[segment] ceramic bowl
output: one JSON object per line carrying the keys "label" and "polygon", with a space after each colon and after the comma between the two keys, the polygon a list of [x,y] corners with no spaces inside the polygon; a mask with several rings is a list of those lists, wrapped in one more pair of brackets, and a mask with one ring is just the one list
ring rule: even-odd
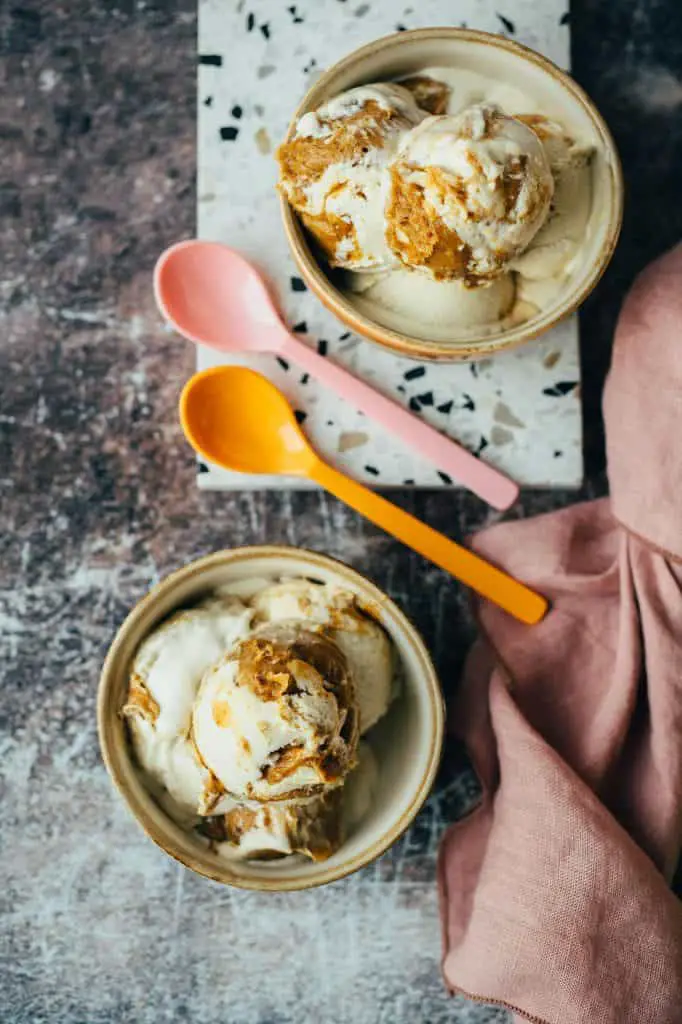
{"label": "ceramic bowl", "polygon": [[[443,702],[436,673],[420,635],[391,599],[360,574],[330,557],[296,548],[265,546],[221,551],[186,565],[162,581],[130,612],[111,645],[102,670],[98,695],[98,732],[105,765],[123,800],[149,837],[169,855],[196,872],[222,883],[250,889],[277,891],[304,889],[337,880],[363,867],[386,851],[412,822],[432,787],[441,755],[444,724]],[[395,645],[403,670],[404,686],[385,717],[371,732],[371,743],[379,765],[379,784],[370,811],[331,858],[319,864],[296,856],[268,862],[228,862],[170,820],[144,787],[134,763],[120,709],[124,701],[131,662],[140,643],[168,614],[195,602],[215,588],[241,579],[294,576],[337,583],[357,594],[362,605],[383,625]]]}
{"label": "ceramic bowl", "polygon": [[280,201],[285,231],[301,275],[323,304],[356,333],[401,355],[420,360],[456,361],[478,359],[519,345],[539,335],[569,315],[585,300],[603,273],[614,251],[622,221],[623,185],[619,158],[611,134],[593,103],[573,79],[548,60],[524,46],[495,35],[458,28],[426,28],[397,33],[361,47],[326,71],[313,85],[295,111],[286,138],[290,138],[301,115],[347,89],[368,82],[400,78],[430,66],[455,66],[474,71],[531,94],[544,114],[559,121],[580,140],[593,144],[597,152],[592,164],[593,192],[591,213],[580,262],[557,295],[540,313],[525,322],[491,332],[446,341],[430,338],[427,325],[418,338],[383,326],[356,306],[350,296],[339,288],[338,276],[319,261],[298,218],[283,197]]}

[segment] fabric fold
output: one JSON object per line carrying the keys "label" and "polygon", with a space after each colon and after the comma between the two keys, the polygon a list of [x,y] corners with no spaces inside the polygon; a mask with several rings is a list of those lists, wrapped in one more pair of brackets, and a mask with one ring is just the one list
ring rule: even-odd
{"label": "fabric fold", "polygon": [[668,887],[682,848],[682,560],[682,454],[672,456],[678,412],[682,412],[682,246],[648,268],[634,286],[620,316],[604,403],[612,498],[579,505],[536,519],[496,526],[474,538],[473,548],[547,595],[553,607],[541,624],[528,629],[485,601],[478,608],[481,634],[469,656],[452,717],[453,730],[464,740],[483,786],[483,803],[470,817],[450,828],[443,841],[439,862],[445,977],[452,989],[509,1007],[528,1020],[551,1024],[679,1024],[682,1019],[682,906]]}

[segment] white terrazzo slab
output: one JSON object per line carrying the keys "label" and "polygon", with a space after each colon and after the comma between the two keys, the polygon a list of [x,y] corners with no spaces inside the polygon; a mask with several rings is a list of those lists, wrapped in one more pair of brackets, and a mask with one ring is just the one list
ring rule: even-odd
{"label": "white terrazzo slab", "polygon": [[[261,268],[270,281],[286,318],[309,342],[527,486],[578,487],[583,477],[578,326],[576,316],[522,349],[473,364],[438,365],[404,360],[351,334],[303,287],[284,237],[275,190],[276,168],[273,151],[284,135],[293,110],[315,76],[356,47],[398,29],[453,24],[502,33],[531,46],[566,68],[569,60],[568,0],[489,0],[413,0],[413,5],[385,0],[301,0],[293,6],[279,0],[199,0],[198,236],[236,247]],[[384,486],[449,487],[450,479],[297,368],[264,355],[230,359],[265,372],[288,396],[318,451],[338,467],[366,483]],[[201,488],[305,487],[299,479],[243,476],[200,464],[198,481]],[[226,361],[220,354],[199,348],[198,369]]]}

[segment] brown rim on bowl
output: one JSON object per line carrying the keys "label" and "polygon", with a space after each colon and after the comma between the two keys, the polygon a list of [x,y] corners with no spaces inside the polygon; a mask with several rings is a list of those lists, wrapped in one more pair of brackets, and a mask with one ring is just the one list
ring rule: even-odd
{"label": "brown rim on bowl", "polygon": [[299,219],[282,194],[279,198],[285,233],[296,263],[305,281],[327,309],[359,335],[409,359],[447,362],[470,361],[515,348],[539,336],[571,315],[593,290],[608,266],[620,234],[623,212],[623,178],[620,160],[612,135],[600,113],[582,88],[570,76],[551,61],[523,44],[487,32],[449,27],[432,27],[391,34],[357,49],[331,67],[313,84],[296,108],[284,139],[290,139],[301,115],[317,107],[331,82],[371,54],[403,46],[410,40],[448,39],[467,40],[497,47],[534,64],[559,81],[592,120],[608,158],[607,169],[615,199],[607,232],[589,275],[573,298],[553,316],[540,316],[535,320],[509,329],[501,336],[458,342],[456,346],[445,342],[414,338],[383,326],[364,315],[332,284],[313,254]]}
{"label": "brown rim on bowl", "polygon": [[[444,736],[445,707],[437,674],[419,633],[401,609],[368,578],[335,558],[302,548],[282,545],[261,545],[222,550],[193,561],[168,575],[135,604],[119,628],[106,656],[100,676],[97,699],[97,723],[100,748],[107,772],[129,810],[152,841],[174,859],[195,872],[218,882],[246,889],[265,891],[292,891],[312,888],[343,878],[372,862],[388,849],[410,826],[432,788],[441,759]],[[265,875],[255,877],[243,876],[232,870],[229,861],[216,862],[215,871],[210,863],[193,857],[169,843],[169,836],[154,818],[159,817],[174,825],[165,813],[151,814],[147,805],[154,800],[139,782],[139,792],[132,792],[126,782],[126,774],[136,773],[119,713],[115,684],[121,673],[118,662],[124,656],[128,665],[139,642],[126,654],[130,635],[152,610],[157,602],[181,584],[211,569],[235,562],[242,563],[266,557],[286,558],[292,556],[303,558],[313,571],[317,567],[335,574],[368,592],[369,608],[387,607],[400,623],[406,642],[419,665],[421,678],[425,681],[434,727],[426,760],[426,770],[408,807],[383,835],[351,860],[337,866],[325,867],[325,862],[312,866],[308,874],[283,880],[270,879]]]}

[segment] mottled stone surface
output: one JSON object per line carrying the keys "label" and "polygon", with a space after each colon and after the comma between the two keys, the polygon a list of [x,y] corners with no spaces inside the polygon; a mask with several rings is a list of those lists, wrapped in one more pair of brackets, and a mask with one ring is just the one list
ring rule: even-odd
{"label": "mottled stone surface", "polygon": [[[453,583],[332,500],[319,495],[201,494],[196,490],[194,459],[180,437],[174,409],[179,388],[192,369],[193,352],[159,326],[149,288],[154,257],[170,241],[194,231],[195,10],[189,2],[44,1],[0,7],[3,79],[0,100],[3,325],[0,354],[2,491],[0,750],[1,847],[0,1018],[13,1024],[103,1024],[201,1021],[205,1024],[281,1024],[409,1022],[475,1024],[505,1019],[503,1014],[446,997],[438,973],[438,931],[433,877],[435,845],[439,831],[472,800],[457,750],[449,750],[436,793],[410,833],[377,864],[342,883],[314,893],[269,897],[223,890],[177,867],[147,841],[115,797],[99,759],[93,715],[97,674],[104,650],[127,609],[154,580],[182,562],[219,546],[268,540],[308,544],[364,568],[397,599],[422,628],[451,694],[470,631],[465,596]],[[583,312],[588,496],[603,492],[600,394],[617,309],[626,286],[645,261],[682,236],[682,210],[675,170],[682,162],[682,11],[675,1],[644,3],[587,0],[573,5],[573,69],[609,119],[624,157],[628,196],[623,240],[611,268]],[[406,506],[455,537],[484,524],[488,513],[474,498],[428,492],[401,498]],[[527,495],[514,516],[558,507],[576,495]]]}

